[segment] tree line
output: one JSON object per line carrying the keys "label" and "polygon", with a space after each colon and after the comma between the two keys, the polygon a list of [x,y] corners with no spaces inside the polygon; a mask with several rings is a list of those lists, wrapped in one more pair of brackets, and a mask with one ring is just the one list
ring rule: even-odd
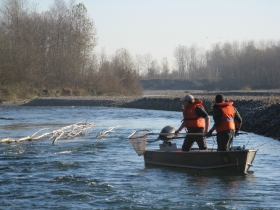
{"label": "tree line", "polygon": [[186,46],[180,45],[176,47],[174,51],[175,65],[171,70],[166,59],[163,59],[161,65],[159,64],[148,55],[142,57],[142,63],[146,63],[142,67],[142,79],[176,80],[197,81],[206,81],[208,88],[210,83],[213,83],[215,87],[221,88],[236,88],[240,89],[245,88],[251,89],[266,88],[279,88],[280,84],[277,75],[280,75],[280,41],[273,41],[252,41],[218,43],[212,45],[210,49],[205,51],[204,49],[194,44],[191,46]]}
{"label": "tree line", "polygon": [[93,20],[89,17],[85,5],[71,1],[67,3],[63,0],[55,0],[48,11],[39,12],[35,5],[30,5],[26,0],[3,0],[0,6],[0,99],[5,96],[9,98],[16,97],[26,98],[24,97],[43,94],[58,95],[81,95],[85,94],[98,95],[128,95],[141,94],[142,88],[139,80],[156,79],[165,79],[197,81],[204,81],[213,82],[217,88],[280,88],[280,83],[277,77],[280,72],[280,41],[263,41],[257,42],[253,41],[217,43],[212,45],[210,49],[206,51],[196,45],[187,46],[179,45],[174,49],[175,66],[171,67],[167,58],[158,61],[149,54],[131,56],[127,49],[120,48],[113,55],[109,56],[104,52],[96,53],[95,48],[98,42],[97,33]]}
{"label": "tree line", "polygon": [[4,0],[0,8],[0,95],[9,97],[30,94],[36,94],[42,91],[46,94],[91,94],[95,95],[102,94],[121,94],[125,95],[138,94],[141,90],[138,73],[133,65],[132,58],[125,49],[118,50],[114,55],[109,58],[104,52],[97,56],[94,52],[94,49],[97,44],[97,32],[93,21],[89,18],[86,7],[82,3],[76,4],[72,1],[66,3],[62,0],[55,0],[48,11],[38,12],[36,5],[29,5],[28,1],[20,0]]}
{"label": "tree line", "polygon": [[216,80],[222,86],[230,86],[242,88],[244,87],[253,88],[280,88],[280,83],[277,77],[280,73],[280,41],[277,42],[273,41],[261,41],[257,43],[253,41],[244,42],[240,43],[236,42],[230,43],[229,42],[222,44],[221,43],[213,44],[211,49],[205,52],[200,50],[195,46],[188,47],[186,46],[179,46],[175,49],[174,54],[180,78],[184,78],[193,80],[196,79],[206,79],[214,81]]}

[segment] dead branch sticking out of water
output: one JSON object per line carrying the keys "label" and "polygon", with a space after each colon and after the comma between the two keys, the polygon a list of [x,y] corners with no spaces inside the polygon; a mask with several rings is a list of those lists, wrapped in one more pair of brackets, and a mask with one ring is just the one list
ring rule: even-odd
{"label": "dead branch sticking out of water", "polygon": [[112,132],[114,128],[120,127],[118,126],[112,126],[114,127],[109,127],[108,129],[103,131],[98,134],[97,134],[96,138],[100,138],[106,134]]}
{"label": "dead branch sticking out of water", "polygon": [[86,135],[86,130],[91,129],[91,128],[96,125],[94,123],[86,122],[81,122],[70,125],[60,128],[60,129],[45,133],[41,134],[39,133],[43,130],[45,130],[46,129],[42,129],[34,133],[33,135],[25,137],[18,139],[14,139],[10,138],[0,139],[0,143],[7,142],[7,143],[11,143],[20,142],[28,140],[29,141],[33,141],[38,140],[44,137],[47,137],[54,142],[51,143],[54,144],[58,139],[62,139],[73,138],[79,136]]}

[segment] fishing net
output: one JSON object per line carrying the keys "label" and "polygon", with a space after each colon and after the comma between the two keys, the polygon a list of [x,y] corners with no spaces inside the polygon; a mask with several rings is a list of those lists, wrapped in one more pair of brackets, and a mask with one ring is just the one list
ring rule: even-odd
{"label": "fishing net", "polygon": [[138,130],[131,134],[128,138],[129,139],[131,144],[136,152],[139,156],[143,155],[145,153],[146,145],[146,139],[149,132],[148,130]]}

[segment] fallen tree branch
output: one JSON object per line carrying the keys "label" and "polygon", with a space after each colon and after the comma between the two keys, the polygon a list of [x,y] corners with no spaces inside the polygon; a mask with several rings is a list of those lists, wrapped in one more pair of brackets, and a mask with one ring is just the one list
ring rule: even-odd
{"label": "fallen tree branch", "polygon": [[53,140],[52,144],[59,139],[64,139],[71,138],[79,136],[86,135],[86,131],[90,129],[95,126],[95,123],[85,122],[80,122],[71,125],[60,128],[60,129],[45,133],[39,135],[40,132],[46,129],[42,129],[34,133],[33,135],[25,137],[19,139],[15,139],[9,138],[0,139],[0,143],[6,142],[9,143],[20,142],[28,140],[29,141],[33,141],[38,140],[42,138],[47,137],[50,139],[48,140]]}
{"label": "fallen tree branch", "polygon": [[112,132],[113,130],[114,129],[120,126],[112,126],[114,127],[109,127],[108,129],[103,131],[98,134],[97,134],[96,138],[99,138],[103,136],[108,133]]}

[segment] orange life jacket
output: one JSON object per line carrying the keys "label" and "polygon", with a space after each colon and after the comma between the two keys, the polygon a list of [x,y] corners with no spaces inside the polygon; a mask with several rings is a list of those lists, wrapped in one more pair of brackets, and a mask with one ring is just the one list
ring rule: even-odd
{"label": "orange life jacket", "polygon": [[205,122],[204,118],[201,117],[196,114],[196,107],[199,106],[201,106],[203,110],[204,108],[201,100],[197,100],[191,104],[183,110],[184,123],[185,127],[190,128],[204,128],[205,126]]}
{"label": "orange life jacket", "polygon": [[222,103],[216,103],[216,105],[220,108],[222,112],[222,116],[220,125],[216,128],[217,133],[218,132],[226,130],[235,130],[235,125],[234,121],[235,113],[234,107],[232,106],[233,102],[226,102]]}

